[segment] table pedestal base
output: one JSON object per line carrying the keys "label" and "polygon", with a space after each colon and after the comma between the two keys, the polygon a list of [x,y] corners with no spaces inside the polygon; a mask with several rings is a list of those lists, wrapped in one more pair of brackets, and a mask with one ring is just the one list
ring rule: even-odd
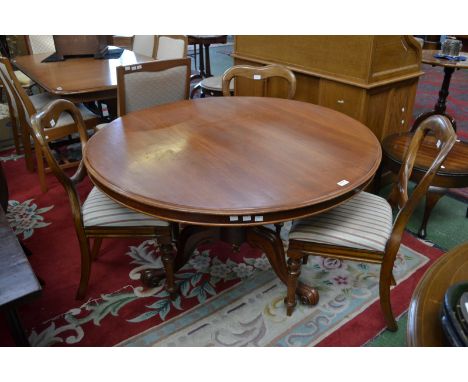
{"label": "table pedestal base", "polygon": [[[253,247],[262,250],[267,257],[275,273],[284,284],[287,284],[288,275],[283,244],[278,231],[276,233],[269,229],[263,226],[247,227],[219,227],[187,226],[182,231],[179,238],[177,255],[174,262],[174,270],[175,272],[187,263],[194,250],[201,244],[220,240],[225,242],[231,244],[234,251],[238,251],[240,247],[243,243],[247,243]],[[299,282],[297,288],[296,293],[300,296],[300,300],[305,304],[314,305],[318,303],[319,297],[318,290],[303,283]],[[146,287],[153,287],[159,284],[161,277],[165,277],[163,270],[147,270],[142,276],[142,281]]]}

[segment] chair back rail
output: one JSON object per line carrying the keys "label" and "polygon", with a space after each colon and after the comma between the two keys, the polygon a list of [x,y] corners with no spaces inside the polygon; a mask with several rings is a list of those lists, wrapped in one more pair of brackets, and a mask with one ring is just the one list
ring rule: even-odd
{"label": "chair back rail", "polygon": [[161,104],[187,99],[189,96],[191,63],[189,58],[157,61],[128,66],[123,66],[117,67],[117,78],[118,112],[119,116],[125,115],[126,113]]}
{"label": "chair back rail", "polygon": [[83,220],[79,195],[76,189],[76,185],[82,181],[86,175],[86,169],[82,160],[80,162],[76,171],[72,177],[68,176],[62,168],[53,154],[48,144],[47,132],[58,120],[63,112],[70,115],[76,126],[83,151],[88,139],[87,131],[81,114],[78,109],[71,101],[60,99],[51,102],[41,110],[32,116],[31,121],[31,127],[35,140],[40,146],[50,168],[59,181],[67,192],[71,205],[75,227],[79,231],[84,232]]}
{"label": "chair back rail", "polygon": [[[394,248],[391,252],[398,251],[402,234],[413,212],[420,200],[426,193],[434,177],[456,141],[456,135],[450,121],[447,117],[440,115],[433,115],[422,122],[416,131],[406,151],[399,174],[388,199],[398,206],[399,211],[395,220],[391,237],[387,244],[386,253],[389,249]],[[424,176],[415,188],[410,197],[408,194],[408,185],[418,151],[425,137],[429,133],[434,134],[437,140],[439,152]]]}
{"label": "chair back rail", "polygon": [[158,35],[155,39],[154,54],[154,58],[158,60],[162,60],[181,59],[187,57],[188,41],[187,36],[183,35]]}
{"label": "chair back rail", "polygon": [[288,83],[288,91],[287,98],[291,99],[294,97],[296,89],[296,79],[293,72],[285,67],[280,65],[274,64],[260,67],[245,65],[239,65],[231,67],[224,72],[222,80],[222,88],[224,96],[230,96],[229,84],[232,78],[240,77],[255,80],[259,80],[263,81],[263,94],[266,94],[267,80],[270,78],[284,78]]}

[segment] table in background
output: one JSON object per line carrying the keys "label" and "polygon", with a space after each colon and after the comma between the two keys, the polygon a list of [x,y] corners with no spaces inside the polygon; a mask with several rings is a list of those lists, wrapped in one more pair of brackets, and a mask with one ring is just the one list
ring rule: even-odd
{"label": "table in background", "polygon": [[449,94],[449,88],[452,75],[456,69],[468,69],[468,57],[468,53],[461,53],[459,54],[466,57],[467,61],[451,61],[451,60],[435,58],[434,55],[442,52],[439,50],[423,50],[422,55],[422,62],[434,66],[439,66],[444,68],[444,77],[437,102],[434,107],[434,110],[423,113],[419,116],[417,118],[413,124],[412,131],[415,131],[422,121],[432,115],[439,114],[448,117],[451,121],[456,130],[456,123],[455,119],[446,113],[446,101]]}
{"label": "table in background", "polygon": [[[426,229],[428,220],[433,209],[441,197],[446,194],[449,188],[461,188],[468,187],[468,143],[457,141],[445,160],[442,167],[437,172],[426,194],[425,210],[418,236],[422,238],[426,238]],[[394,173],[398,175],[402,161],[403,156],[407,149],[413,135],[412,133],[402,133],[389,136],[383,140],[382,144],[383,154],[383,165]],[[411,177],[411,180],[419,182],[425,174],[438,152],[434,136],[427,136],[424,140],[418,152]]]}
{"label": "table in background", "polygon": [[[196,46],[199,45],[199,73],[191,77],[190,79],[212,77],[211,71],[210,60],[209,46],[212,44],[226,44],[227,40],[227,35],[188,35],[188,45],[194,45],[195,62],[196,64]],[[203,46],[205,50],[205,54],[203,51]]]}
{"label": "table in background", "polygon": [[[287,279],[287,269],[283,245],[279,233],[264,227],[263,224],[278,223],[319,213],[351,198],[371,181],[380,163],[381,148],[378,140],[366,126],[344,114],[309,103],[268,97],[212,97],[167,104],[134,112],[118,118],[89,139],[84,151],[84,162],[92,182],[113,199],[128,207],[162,219],[187,224],[180,235],[176,269],[180,268],[199,244],[205,241],[220,239],[233,245],[235,251],[245,242],[264,251],[278,277],[285,283]],[[316,290],[301,283],[297,291],[310,303],[316,303],[318,298]]]}
{"label": "table in background", "polygon": [[407,340],[408,346],[442,346],[447,345],[443,332],[440,320],[440,315],[442,307],[444,295],[448,288],[456,283],[468,280],[468,243],[464,243],[448,252],[438,259],[426,272],[419,282],[412,297],[408,313]]}
{"label": "table in background", "polygon": [[107,101],[112,109],[112,114],[116,115],[117,86],[116,67],[123,65],[131,65],[155,60],[153,58],[137,54],[125,49],[119,59],[95,59],[91,57],[82,57],[68,58],[64,61],[42,63],[51,53],[22,56],[18,56],[11,62],[46,91],[61,98],[67,99],[75,103],[101,101]]}

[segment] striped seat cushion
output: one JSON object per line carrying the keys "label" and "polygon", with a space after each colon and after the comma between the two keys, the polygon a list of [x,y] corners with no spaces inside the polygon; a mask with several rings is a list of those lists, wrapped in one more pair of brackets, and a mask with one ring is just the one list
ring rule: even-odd
{"label": "striped seat cushion", "polygon": [[353,248],[379,251],[383,252],[392,230],[392,209],[386,200],[378,196],[365,192],[361,192],[350,200],[340,205],[333,209],[321,214],[307,218],[295,221],[289,235],[289,240],[297,240]]}
{"label": "striped seat cushion", "polygon": [[82,210],[84,225],[86,227],[96,226],[119,227],[154,226],[168,226],[169,223],[129,209],[119,204],[111,199],[96,187],[94,187],[91,191],[83,205]]}

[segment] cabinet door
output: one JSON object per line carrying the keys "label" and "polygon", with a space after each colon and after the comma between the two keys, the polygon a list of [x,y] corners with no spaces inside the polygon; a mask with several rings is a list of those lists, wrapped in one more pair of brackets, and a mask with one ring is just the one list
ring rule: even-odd
{"label": "cabinet door", "polygon": [[362,122],[364,104],[365,90],[357,87],[324,79],[320,79],[319,101],[319,105],[321,105],[343,113]]}

